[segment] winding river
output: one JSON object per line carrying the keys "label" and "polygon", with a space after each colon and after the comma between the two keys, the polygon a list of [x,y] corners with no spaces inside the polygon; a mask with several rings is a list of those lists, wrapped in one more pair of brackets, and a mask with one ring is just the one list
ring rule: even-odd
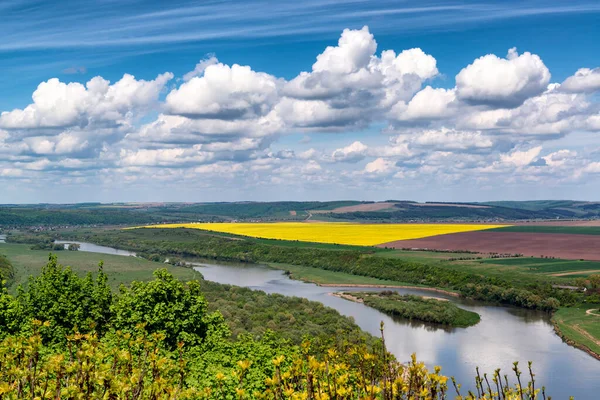
{"label": "winding river", "polygon": [[[546,392],[556,399],[567,399],[571,394],[577,400],[594,400],[600,398],[600,362],[584,352],[566,344],[556,335],[546,314],[514,308],[496,306],[449,297],[435,292],[411,289],[394,289],[401,293],[422,295],[445,298],[481,315],[481,322],[475,326],[464,329],[444,329],[431,325],[392,318],[362,304],[351,302],[331,295],[332,292],[343,291],[370,290],[362,288],[323,287],[290,279],[281,271],[258,265],[242,265],[208,262],[202,262],[195,267],[207,280],[291,296],[297,296],[320,302],[352,318],[364,330],[378,337],[380,320],[385,323],[385,335],[388,348],[400,361],[407,361],[414,351],[428,366],[439,365],[446,374],[454,376],[465,388],[473,386],[475,367],[479,366],[481,373],[493,374],[494,368],[502,368],[503,373],[515,378],[511,370],[513,361],[519,361],[521,369],[526,370],[528,361],[533,361],[534,372],[537,376],[536,387],[546,386]],[[130,252],[79,242],[81,251],[130,256],[135,254]]]}

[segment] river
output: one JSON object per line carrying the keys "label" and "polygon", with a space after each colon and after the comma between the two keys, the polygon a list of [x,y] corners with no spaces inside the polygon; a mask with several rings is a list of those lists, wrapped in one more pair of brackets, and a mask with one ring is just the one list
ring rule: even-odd
{"label": "river", "polygon": [[[362,329],[379,337],[379,325],[382,320],[385,324],[385,334],[388,350],[401,361],[407,361],[413,352],[429,366],[440,365],[445,374],[453,376],[465,387],[473,387],[475,367],[479,366],[481,373],[493,374],[494,369],[499,368],[513,381],[512,363],[517,360],[526,376],[527,361],[532,361],[536,380],[536,387],[546,386],[546,393],[557,399],[567,399],[572,395],[577,400],[594,400],[600,397],[600,362],[584,352],[566,344],[556,335],[546,314],[515,308],[494,306],[455,298],[429,291],[410,289],[394,289],[399,292],[445,298],[481,315],[481,322],[470,328],[445,329],[427,324],[395,319],[364,305],[332,296],[331,292],[344,291],[369,290],[362,288],[323,287],[290,279],[281,271],[258,265],[240,265],[209,262],[204,262],[195,267],[208,280],[220,283],[242,286],[271,293],[302,297],[325,304],[343,314],[352,317]],[[101,253],[131,256],[135,253],[87,243],[78,242],[81,251],[89,251]]]}

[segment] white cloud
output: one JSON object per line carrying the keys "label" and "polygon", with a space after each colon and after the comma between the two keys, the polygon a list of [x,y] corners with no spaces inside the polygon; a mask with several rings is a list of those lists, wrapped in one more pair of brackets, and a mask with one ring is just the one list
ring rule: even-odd
{"label": "white cloud", "polygon": [[488,149],[492,147],[494,143],[490,137],[486,136],[479,131],[460,131],[443,127],[440,129],[428,129],[407,135],[407,140],[413,147],[430,148],[439,150],[454,151],[461,151],[477,149]]}
{"label": "white cloud", "polygon": [[365,165],[364,172],[369,174],[382,175],[390,174],[394,171],[395,165],[393,161],[383,158],[378,158],[373,161]]}
{"label": "white cloud", "polygon": [[202,77],[194,77],[169,93],[166,99],[166,108],[170,114],[181,115],[196,118],[219,119],[228,120],[259,117],[267,114],[278,99],[278,79],[268,74],[253,71],[249,66],[241,66],[236,64],[230,66],[219,63],[206,66]]}
{"label": "white cloud", "polygon": [[183,76],[184,81],[188,81],[197,76],[201,76],[204,72],[208,66],[218,64],[218,59],[213,55],[209,55],[198,63],[196,65],[194,69]]}
{"label": "white cloud", "polygon": [[339,162],[343,162],[354,163],[360,161],[365,158],[367,153],[368,147],[359,141],[356,141],[351,144],[345,147],[337,149],[333,152],[331,157],[333,161]]}
{"label": "white cloud", "polygon": [[429,86],[420,91],[406,104],[402,102],[397,103],[392,109],[390,113],[391,118],[403,121],[440,119],[451,116],[455,111],[451,109],[451,105],[456,99],[455,89],[444,89],[440,88],[436,89]]}
{"label": "white cloud", "polygon": [[560,89],[567,92],[576,93],[590,93],[600,90],[600,68],[588,69],[590,68],[580,68],[574,75],[569,77],[561,84]]}
{"label": "white cloud", "polygon": [[99,77],[92,78],[85,86],[79,83],[64,83],[54,78],[40,84],[32,96],[34,102],[23,109],[18,109],[0,114],[0,127],[7,129],[62,128],[76,126],[83,127],[109,121],[119,124],[125,122],[130,116],[130,112],[135,109],[149,107],[157,101],[160,92],[166,83],[174,76],[170,73],[165,73],[151,81],[137,80],[132,75],[126,74],[118,81],[111,85],[109,81]]}
{"label": "white cloud", "polygon": [[565,165],[568,161],[577,157],[578,153],[575,151],[564,149],[552,153],[542,157],[547,165],[554,167],[559,167]]}
{"label": "white cloud", "polygon": [[355,30],[345,29],[342,34],[338,42],[338,46],[328,46],[323,53],[317,56],[317,60],[313,65],[312,69],[316,72],[326,71],[335,73],[346,74],[356,72],[360,69],[366,67],[369,63],[371,57],[375,52],[377,48],[377,43],[366,25],[360,30]]}
{"label": "white cloud", "polygon": [[514,48],[509,50],[507,57],[503,59],[491,54],[479,58],[471,64],[460,71],[456,78],[457,96],[462,100],[475,104],[482,104],[497,107],[517,107],[527,99],[540,94],[546,89],[550,79],[550,73],[539,56],[526,52],[519,55]]}
{"label": "white cloud", "polygon": [[323,109],[322,113],[327,113],[327,117],[318,119],[311,123],[303,122],[301,126],[321,127],[361,125],[366,125],[372,120],[382,117],[389,107],[400,101],[407,101],[418,91],[425,80],[435,77],[438,73],[435,58],[418,48],[406,50],[397,55],[394,50],[384,50],[379,58],[376,54],[377,44],[366,26],[360,30],[344,30],[340,38],[337,46],[330,46],[322,53],[318,55],[311,72],[303,72],[284,85],[283,95],[301,101],[319,101],[315,104],[300,103],[302,108],[315,107]]}
{"label": "white cloud", "polygon": [[[417,48],[378,51],[375,39],[367,28],[343,31],[338,42],[319,53],[310,71],[301,72],[289,81],[245,66],[221,64],[214,56],[208,56],[182,77],[163,99],[162,91],[173,76],[167,72],[148,82],[129,75],[112,84],[100,76],[83,83],[66,83],[54,78],[40,84],[32,96],[32,104],[0,114],[0,175],[7,179],[64,182],[73,185],[101,180],[108,189],[116,183],[139,186],[161,184],[200,188],[221,187],[249,188],[297,184],[300,189],[331,190],[350,195],[393,186],[395,177],[405,180],[416,194],[428,188],[470,184],[500,187],[522,183],[590,182],[598,171],[600,118],[597,91],[598,69],[582,69],[561,84],[549,82],[550,74],[538,55],[511,50],[506,59],[487,54],[464,68],[454,82],[444,82],[443,89],[433,80],[440,74],[434,57]],[[307,149],[307,140],[297,141],[304,134],[310,134],[312,148]],[[556,149],[545,154],[542,149]]]}
{"label": "white cloud", "polygon": [[535,160],[536,160],[542,149],[541,145],[527,150],[522,151],[516,150],[508,154],[502,154],[500,158],[502,162],[506,164],[511,164],[520,167],[526,166],[530,164]]}

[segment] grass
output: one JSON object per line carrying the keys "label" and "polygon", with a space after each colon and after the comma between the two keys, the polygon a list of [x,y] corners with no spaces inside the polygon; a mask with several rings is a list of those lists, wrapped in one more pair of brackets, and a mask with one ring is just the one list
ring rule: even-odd
{"label": "grass", "polygon": [[[83,274],[97,271],[99,261],[104,261],[104,270],[108,275],[111,288],[116,289],[122,284],[127,284],[134,280],[141,281],[153,280],[152,272],[159,268],[166,268],[176,277],[185,281],[198,278],[197,273],[192,269],[171,266],[171,265],[153,262],[138,258],[76,251],[62,251],[57,253],[59,262],[63,265],[73,265],[75,272]],[[0,244],[0,253],[6,255],[13,265],[15,274],[11,288],[13,292],[19,284],[26,284],[29,275],[39,275],[43,266],[47,263],[49,252],[44,250],[30,250],[30,245],[18,244]]]}
{"label": "grass", "polygon": [[588,304],[573,308],[562,308],[554,313],[552,320],[565,338],[576,343],[582,344],[590,350],[600,356],[600,316],[586,314],[586,310],[595,308],[597,313],[600,305],[592,305]]}
{"label": "grass", "polygon": [[419,262],[433,262],[447,260],[453,258],[471,258],[475,259],[479,254],[467,253],[441,252],[425,251],[399,250],[393,250],[389,249],[385,252],[381,252],[378,256],[389,258],[395,258]]}
{"label": "grass", "polygon": [[499,225],[465,224],[369,224],[347,223],[314,223],[292,222],[282,222],[280,223],[199,223],[152,225],[147,228],[186,228],[199,229],[267,239],[293,240],[312,242],[367,246],[372,246],[397,240],[415,239],[444,234],[491,229]]}
{"label": "grass", "polygon": [[596,235],[600,235],[600,226],[544,226],[540,225],[536,226],[524,225],[517,225],[513,226],[507,226],[494,229],[498,231],[512,232],[539,233],[571,234]]}
{"label": "grass", "polygon": [[540,273],[550,274],[575,271],[580,271],[583,275],[585,270],[595,271],[600,270],[600,262],[596,261],[588,261],[538,258],[524,258],[493,259],[483,260],[480,263],[492,265],[515,267],[523,272]]}
{"label": "grass", "polygon": [[414,286],[416,285],[403,282],[391,281],[339,272],[330,271],[317,268],[308,267],[285,264],[269,263],[270,267],[288,272],[291,278],[299,280],[318,284],[357,285],[369,285],[400,286]]}

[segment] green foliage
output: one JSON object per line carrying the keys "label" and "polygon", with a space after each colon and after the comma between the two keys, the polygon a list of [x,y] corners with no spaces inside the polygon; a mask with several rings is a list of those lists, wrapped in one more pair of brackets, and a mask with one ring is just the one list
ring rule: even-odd
{"label": "green foliage", "polygon": [[[443,399],[449,395],[448,378],[440,374],[439,367],[430,372],[414,356],[408,365],[401,365],[386,350],[384,340],[370,345],[362,339],[337,334],[325,341],[314,337],[297,347],[267,330],[259,338],[241,334],[236,341],[228,340],[222,317],[217,313],[210,314],[198,282],[181,283],[163,270],[156,271],[154,281],[132,284],[131,288],[124,288],[114,297],[108,288],[102,263],[95,279],[90,275],[80,279],[71,269],[60,266],[53,255],[39,277],[30,279],[29,285],[15,299],[3,291],[0,296],[0,324],[4,337],[0,342],[0,397],[10,399],[52,398],[71,399],[92,398],[115,399],[370,399]],[[475,393],[469,393],[468,398],[489,400],[527,398],[536,399],[538,394],[533,383],[521,385],[520,372],[515,363],[518,385],[511,386],[500,378],[500,372],[496,371],[490,382],[477,375]],[[79,327],[87,329],[87,333],[79,333]]]}
{"label": "green foliage", "polygon": [[101,262],[95,278],[89,272],[84,278],[80,277],[68,267],[58,264],[56,255],[50,255],[48,263],[37,277],[30,277],[26,288],[20,286],[16,297],[10,296],[5,289],[0,295],[0,333],[4,336],[21,332],[31,332],[33,328],[29,322],[35,320],[46,321],[53,328],[39,330],[45,343],[63,345],[66,337],[76,331],[86,333],[93,332],[101,337],[116,329],[125,332],[132,332],[142,325],[150,333],[162,333],[165,346],[174,349],[180,340],[192,345],[200,344],[207,336],[225,336],[229,333],[220,313],[207,313],[207,305],[197,280],[184,284],[176,279],[164,269],[155,272],[155,280],[148,282],[133,282],[130,288],[123,286],[118,295],[112,293]]}
{"label": "green foliage", "polygon": [[384,291],[379,293],[375,292],[356,292],[344,293],[344,295],[363,301],[365,305],[372,307],[389,315],[395,316],[411,320],[416,320],[455,327],[466,327],[474,325],[480,321],[480,317],[477,313],[461,309],[451,302],[432,299],[428,299],[412,295],[401,295],[396,292],[390,291]]}
{"label": "green foliage", "polygon": [[[14,276],[14,270],[12,265],[10,261],[5,255],[1,254],[0,255],[0,280],[7,280],[7,281],[13,278]],[[3,287],[6,283],[6,282],[2,284]]]}
{"label": "green foliage", "polygon": [[0,397],[10,399],[149,399],[157,400],[186,399],[241,399],[296,400],[300,399],[373,400],[445,399],[450,397],[454,387],[459,399],[481,400],[520,399],[526,398],[532,400],[546,398],[545,390],[536,389],[533,371],[529,362],[529,379],[521,378],[523,373],[515,362],[513,369],[517,382],[513,385],[497,369],[492,376],[476,374],[474,391],[466,391],[452,379],[442,375],[439,367],[429,370],[413,355],[409,363],[402,365],[386,352],[385,347],[372,351],[360,344],[342,343],[325,351],[316,349],[308,340],[299,347],[283,346],[271,339],[256,341],[248,338],[236,343],[222,341],[213,343],[208,347],[188,347],[182,344],[175,350],[165,349],[162,343],[164,336],[139,330],[132,334],[117,333],[112,340],[102,340],[92,333],[83,335],[78,333],[69,336],[67,350],[45,348],[37,329],[50,327],[48,323],[33,320],[35,330],[31,336],[11,336],[0,342]]}
{"label": "green foliage", "polygon": [[313,248],[268,245],[250,240],[238,239],[234,240],[191,229],[134,229],[136,230],[104,231],[76,238],[104,245],[127,249],[141,253],[156,253],[164,257],[173,256],[185,258],[195,257],[247,262],[263,262],[299,265],[369,277],[390,281],[445,288],[458,291],[465,296],[481,300],[495,301],[521,307],[546,310],[555,303],[543,300],[552,297],[565,304],[576,302],[578,294],[553,289],[551,283],[537,282],[522,284],[504,279],[422,262],[393,258],[380,257],[367,250],[333,250]]}
{"label": "green foliage", "polygon": [[95,225],[107,224],[108,225],[126,225],[145,224],[151,222],[163,221],[163,219],[156,216],[126,210],[98,209],[64,209],[42,208],[31,207],[33,208],[0,208],[0,226],[10,226],[15,227],[34,226]]}
{"label": "green foliage", "polygon": [[288,216],[290,211],[327,210],[331,210],[340,207],[361,204],[359,201],[333,201],[329,202],[254,202],[232,203],[210,203],[190,205],[178,209],[177,212],[182,213],[191,213],[203,215],[215,215],[238,219],[265,218]]}
{"label": "green foliage", "polygon": [[[233,338],[239,335],[249,334],[254,337],[259,337],[271,331],[294,344],[300,344],[304,337],[323,338],[341,337],[358,340],[364,334],[349,317],[343,316],[333,309],[327,307],[320,303],[297,297],[290,297],[277,294],[267,294],[260,291],[201,280],[201,289],[209,303],[209,311],[220,311],[231,330]],[[372,336],[367,336],[367,343],[373,343]]]}
{"label": "green foliage", "polygon": [[129,331],[140,324],[144,325],[149,332],[159,332],[163,334],[165,344],[170,348],[175,348],[178,342],[183,342],[193,345],[199,344],[208,334],[210,329],[223,331],[223,321],[219,312],[211,314],[207,313],[207,303],[201,291],[199,281],[190,281],[185,285],[176,279],[163,268],[154,272],[155,280],[148,282],[133,282],[130,288],[123,286],[111,309],[113,326],[118,330]]}
{"label": "green foliage", "polygon": [[111,315],[110,308],[113,296],[107,282],[107,277],[102,270],[102,264],[99,265],[99,271],[95,279],[88,273],[85,278],[81,278],[67,267],[58,264],[56,256],[51,254],[47,265],[43,268],[40,276],[30,277],[26,289],[20,287],[15,301],[18,305],[21,321],[25,324],[19,328],[25,330],[29,329],[26,322],[33,319],[48,321],[54,329],[43,331],[45,341],[53,343],[61,342],[65,336],[75,330],[86,332],[94,330],[101,334],[106,333]]}

